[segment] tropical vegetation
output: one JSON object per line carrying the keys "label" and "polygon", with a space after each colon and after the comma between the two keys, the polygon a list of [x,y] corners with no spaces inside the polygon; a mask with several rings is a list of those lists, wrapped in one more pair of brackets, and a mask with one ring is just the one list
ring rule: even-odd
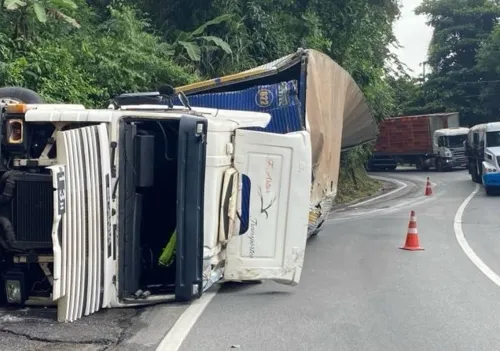
{"label": "tropical vegetation", "polygon": [[[500,8],[498,0],[424,0],[417,12],[427,16],[434,31],[427,64],[431,72],[424,77],[414,78],[392,53],[391,48],[398,45],[393,33],[393,25],[400,15],[400,0],[169,0],[0,0],[0,86],[24,86],[37,91],[48,101],[81,103],[87,106],[104,106],[110,97],[118,93],[149,90],[163,83],[178,85],[244,70],[296,51],[298,47],[313,48],[326,53],[350,73],[363,91],[379,120],[392,115],[458,110],[467,124],[498,118],[500,85],[500,27],[498,23]],[[369,181],[360,169],[370,150],[366,146],[344,154],[340,193],[356,193],[356,184],[361,182],[372,193],[378,184]]]}

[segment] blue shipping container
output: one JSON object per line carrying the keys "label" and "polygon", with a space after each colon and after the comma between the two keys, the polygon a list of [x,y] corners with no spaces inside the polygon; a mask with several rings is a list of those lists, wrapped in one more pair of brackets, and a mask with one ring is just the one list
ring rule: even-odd
{"label": "blue shipping container", "polygon": [[[301,114],[301,105],[297,91],[297,81],[291,81],[268,85],[261,85],[238,91],[215,93],[198,94],[188,96],[188,100],[192,106],[223,109],[238,110],[261,112],[266,112],[271,114],[271,120],[266,128],[247,128],[254,130],[260,130],[271,133],[285,134],[291,132],[303,130],[305,128],[302,121]],[[177,97],[173,102],[176,106],[181,104]]]}

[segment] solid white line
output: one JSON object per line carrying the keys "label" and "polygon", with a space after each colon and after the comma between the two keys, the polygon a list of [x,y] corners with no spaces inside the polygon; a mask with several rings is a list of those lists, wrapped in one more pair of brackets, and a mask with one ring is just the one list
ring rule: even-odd
{"label": "solid white line", "polygon": [[357,212],[351,215],[346,216],[342,217],[329,218],[325,221],[328,223],[338,222],[352,220],[362,218],[370,218],[370,216],[376,216],[374,215],[380,216],[385,215],[399,211],[410,205],[414,207],[421,205],[426,202],[436,199],[432,197],[426,197],[424,198],[417,198],[407,201],[403,202],[391,207],[379,209],[370,210],[370,211]]}
{"label": "solid white line", "polygon": [[479,184],[476,184],[474,191],[466,198],[457,211],[455,216],[454,223],[454,229],[456,238],[459,244],[469,259],[476,265],[478,269],[490,279],[495,284],[500,287],[500,277],[494,272],[481,260],[473,250],[468,243],[465,237],[462,226],[462,220],[463,214],[467,206],[472,199],[478,192],[480,188]]}
{"label": "solid white line", "polygon": [[369,203],[387,196],[392,195],[406,188],[409,185],[406,183],[404,183],[395,179],[382,177],[378,176],[369,176],[372,178],[381,180],[393,183],[397,183],[400,187],[389,192],[375,197],[362,202],[356,203],[352,205],[348,206],[348,208],[359,206]]}
{"label": "solid white line", "polygon": [[204,293],[201,298],[193,302],[179,318],[160,343],[155,351],[177,351],[179,349],[193,327],[205,309],[216,295],[219,289],[218,285],[211,288],[214,290]]}

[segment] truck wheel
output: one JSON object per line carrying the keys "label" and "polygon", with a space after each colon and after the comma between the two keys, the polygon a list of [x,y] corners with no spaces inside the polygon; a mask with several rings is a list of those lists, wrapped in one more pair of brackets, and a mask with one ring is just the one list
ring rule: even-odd
{"label": "truck wheel", "polygon": [[482,168],[482,164],[478,164],[476,161],[476,183],[481,184],[482,184],[482,174],[483,172]]}
{"label": "truck wheel", "polygon": [[422,163],[420,159],[418,159],[415,164],[417,170],[420,171],[423,169]]}
{"label": "truck wheel", "polygon": [[325,220],[323,220],[316,228],[311,234],[309,237],[309,238],[315,236],[319,235],[318,234],[322,229],[322,227],[325,222]]}
{"label": "truck wheel", "polygon": [[13,103],[17,103],[21,102],[29,104],[37,104],[44,103],[44,100],[35,92],[29,89],[24,88],[20,87],[4,87],[0,89],[0,102]]}
{"label": "truck wheel", "polygon": [[470,167],[470,172],[472,181],[476,183],[480,183],[480,178],[478,176],[478,172],[477,168],[476,163],[472,163]]}
{"label": "truck wheel", "polygon": [[490,188],[492,187],[485,187],[485,191],[487,196],[491,196],[493,193],[492,189]]}
{"label": "truck wheel", "polygon": [[439,158],[436,162],[436,170],[439,172],[443,172],[443,166],[441,158],[440,160]]}
{"label": "truck wheel", "polygon": [[468,167],[469,173],[473,182],[476,182],[476,174],[477,172],[475,170],[475,164],[474,164],[471,162],[470,162]]}
{"label": "truck wheel", "polygon": [[480,178],[477,173],[477,171],[478,170],[474,169],[475,172],[474,172],[472,176],[473,176],[473,180],[474,182],[479,184],[480,183],[482,182]]}

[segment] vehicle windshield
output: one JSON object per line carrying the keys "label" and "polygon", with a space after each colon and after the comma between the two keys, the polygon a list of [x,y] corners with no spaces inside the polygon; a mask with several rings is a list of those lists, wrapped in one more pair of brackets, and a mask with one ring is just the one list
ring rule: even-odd
{"label": "vehicle windshield", "polygon": [[463,144],[467,137],[467,135],[456,135],[452,136],[448,136],[447,138],[447,141],[448,147],[452,148],[463,147]]}
{"label": "vehicle windshield", "polygon": [[500,131],[496,131],[494,132],[487,132],[486,135],[486,147],[495,147],[500,146]]}

